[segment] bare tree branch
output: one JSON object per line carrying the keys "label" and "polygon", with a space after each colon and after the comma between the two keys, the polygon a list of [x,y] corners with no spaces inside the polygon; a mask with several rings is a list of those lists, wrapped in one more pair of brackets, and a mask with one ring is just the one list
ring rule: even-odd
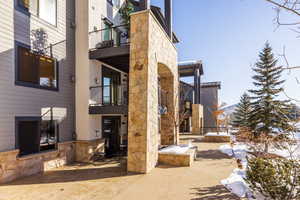
{"label": "bare tree branch", "polygon": [[290,65],[287,58],[285,51],[285,45],[283,48],[283,53],[278,55],[283,58],[286,64],[286,66],[282,66],[283,69],[285,70],[300,69],[300,66],[290,66]]}
{"label": "bare tree branch", "polygon": [[279,8],[285,9],[286,10],[290,12],[299,16],[300,18],[300,9],[296,6],[299,6],[299,4],[298,0],[292,0],[295,2],[291,3],[291,0],[283,0],[280,2],[273,0],[266,0],[266,1],[271,3]]}
{"label": "bare tree branch", "polygon": [[[281,26],[297,26],[297,28],[297,29],[291,29],[293,31],[297,33],[298,34],[300,34],[300,32],[298,29],[299,29],[300,29],[300,21],[286,22],[282,22],[281,19],[281,11],[285,11],[295,16],[300,17],[300,0],[264,0],[274,5],[275,6],[276,16],[274,20],[276,22],[277,26],[275,29],[275,30],[279,28]],[[299,37],[300,39],[300,35],[297,38]]]}

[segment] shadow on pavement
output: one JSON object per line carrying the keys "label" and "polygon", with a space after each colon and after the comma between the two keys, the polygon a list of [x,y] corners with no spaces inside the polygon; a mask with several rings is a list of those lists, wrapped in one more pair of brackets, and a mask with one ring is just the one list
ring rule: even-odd
{"label": "shadow on pavement", "polygon": [[200,197],[193,198],[190,200],[237,200],[241,199],[237,197],[229,192],[225,187],[221,185],[219,185],[215,186],[202,188],[190,188],[195,192],[191,193]]}
{"label": "shadow on pavement", "polygon": [[232,159],[231,157],[223,153],[218,150],[205,150],[203,151],[197,151],[196,156],[196,160],[207,159]]}
{"label": "shadow on pavement", "polygon": [[5,184],[5,186],[14,185],[19,185],[40,184],[59,183],[74,182],[83,181],[104,179],[118,177],[137,175],[133,173],[127,173],[126,168],[126,164],[118,161],[118,160],[111,159],[100,162],[84,163],[76,163],[63,167],[48,171],[44,172],[44,173],[18,179],[12,182]]}

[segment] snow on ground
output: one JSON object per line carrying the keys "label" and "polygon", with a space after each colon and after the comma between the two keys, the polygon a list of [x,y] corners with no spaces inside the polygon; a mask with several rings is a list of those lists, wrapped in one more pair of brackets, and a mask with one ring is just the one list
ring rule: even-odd
{"label": "snow on ground", "polygon": [[230,136],[230,133],[224,132],[218,132],[220,133],[214,132],[209,132],[205,135],[208,136]]}
{"label": "snow on ground", "polygon": [[243,169],[234,169],[234,170],[228,178],[221,180],[221,184],[225,186],[228,190],[235,194],[239,197],[245,197],[250,195],[250,190],[247,184],[244,179],[246,175],[246,171],[245,170],[247,163],[246,157],[248,149],[246,145],[244,144],[237,144],[232,147],[228,144],[224,144],[226,145],[220,145],[219,150],[223,153],[241,160],[243,165]]}
{"label": "snow on ground", "polygon": [[223,153],[228,155],[229,156],[234,157],[241,160],[243,164],[243,166],[246,166],[247,162],[246,158],[247,152],[248,150],[247,145],[243,144],[239,143],[241,144],[235,144],[233,147],[233,149],[229,144],[221,145],[219,148],[219,150]]}
{"label": "snow on ground", "polygon": [[245,170],[239,169],[234,169],[234,170],[228,178],[226,179],[221,180],[221,184],[225,186],[226,188],[239,197],[245,197],[247,196],[245,195],[250,193],[250,191],[244,179],[246,177],[246,173]]}
{"label": "snow on ground", "polygon": [[183,154],[185,153],[192,147],[191,144],[182,144],[180,145],[171,145],[167,147],[160,150],[159,149],[159,153],[176,154]]}
{"label": "snow on ground", "polygon": [[[240,197],[248,197],[252,196],[251,191],[244,179],[246,175],[246,171],[247,161],[246,157],[247,153],[250,149],[246,145],[241,143],[236,143],[233,147],[229,144],[221,145],[219,148],[220,151],[230,156],[241,160],[243,165],[243,169],[234,169],[234,170],[228,178],[221,180],[221,184],[223,185],[229,190],[233,193]],[[290,154],[288,150],[283,150],[285,149],[279,150],[280,149],[271,148],[269,153],[272,153],[288,158],[290,157]],[[300,160],[300,146],[299,144],[292,147],[293,153],[294,151],[294,156],[297,156]],[[256,200],[260,200],[265,199],[260,195],[255,195],[256,199]]]}

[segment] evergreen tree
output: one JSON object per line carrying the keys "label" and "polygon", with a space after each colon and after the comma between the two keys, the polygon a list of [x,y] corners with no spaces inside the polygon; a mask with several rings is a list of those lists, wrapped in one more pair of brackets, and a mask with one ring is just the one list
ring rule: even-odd
{"label": "evergreen tree", "polygon": [[232,123],[231,123],[233,127],[244,128],[250,128],[250,120],[249,120],[251,109],[251,104],[249,95],[246,93],[244,93],[241,98],[240,101],[240,102],[237,106],[233,114],[233,118]]}
{"label": "evergreen tree", "polygon": [[[253,69],[255,73],[253,77],[254,81],[253,83],[256,88],[257,89],[249,90],[253,95],[251,98],[253,100],[252,105],[252,110],[250,116],[251,126],[252,130],[256,136],[262,134],[262,133],[267,135],[279,133],[284,133],[292,128],[289,122],[288,114],[290,109],[289,106],[288,101],[282,101],[277,98],[280,92],[284,91],[282,85],[285,81],[281,79],[281,74],[283,70],[282,66],[277,66],[277,59],[275,59],[270,46],[269,43],[266,43],[264,49],[260,52],[258,61]],[[264,150],[267,151],[267,145]]]}

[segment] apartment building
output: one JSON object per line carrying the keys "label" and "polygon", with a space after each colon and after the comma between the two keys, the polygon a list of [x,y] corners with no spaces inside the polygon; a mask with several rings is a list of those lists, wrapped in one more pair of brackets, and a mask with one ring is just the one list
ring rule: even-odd
{"label": "apartment building", "polygon": [[[45,168],[58,164],[56,158],[62,158],[59,162],[67,162],[73,144],[67,142],[73,140],[75,129],[74,119],[75,99],[75,85],[74,81],[75,71],[75,31],[74,27],[75,11],[74,1],[56,0],[10,0],[1,2],[0,7],[0,100],[0,182],[9,180],[39,172]],[[43,164],[49,161],[48,166]]]}
{"label": "apartment building", "polygon": [[[216,132],[218,129],[217,124],[217,120],[216,111],[218,110],[219,102],[219,97],[218,93],[221,88],[221,82],[201,82],[201,76],[204,76],[203,63],[200,61],[187,61],[179,63],[179,75],[182,80],[180,82],[180,109],[179,113],[181,120],[180,128],[180,132],[183,133],[204,134],[208,132]],[[191,80],[188,81],[184,78],[188,78]]]}
{"label": "apartment building", "polygon": [[158,164],[158,150],[161,145],[177,144],[178,140],[178,132],[172,122],[178,113],[178,89],[179,85],[176,44],[178,40],[172,30],[172,0],[165,0],[164,14],[159,7],[151,6],[149,0],[134,1],[116,0],[91,0],[87,1],[77,0],[11,0],[0,3],[1,22],[0,27],[0,96],[0,182],[5,182],[21,177],[37,173],[75,161],[88,162],[96,155],[104,152],[106,156],[127,155],[128,171],[148,173]]}
{"label": "apartment building", "polygon": [[[174,45],[178,41],[172,30],[172,1],[165,0],[165,13],[163,14],[160,8],[150,5],[150,1],[107,1],[107,6],[103,9],[100,1],[76,1],[76,105],[76,132],[77,136],[76,149],[76,160],[87,161],[95,154],[104,150],[108,154],[123,154],[127,150],[128,162],[128,171],[148,173],[157,163],[159,145],[175,144],[178,139],[177,131],[170,123],[177,113],[178,106],[175,102],[178,90],[177,50]],[[130,21],[128,21],[128,13],[124,14],[123,9],[130,12]],[[168,98],[163,97],[167,94]]]}
{"label": "apartment building", "polygon": [[192,78],[194,83],[189,83],[182,80],[180,82],[180,106],[179,115],[181,119],[180,122],[180,133],[186,133],[201,134],[203,126],[204,121],[203,116],[203,105],[200,104],[200,96],[201,76],[204,74],[202,61],[187,61],[183,62],[180,62],[178,67],[179,71],[179,75],[181,79],[184,78]]}

